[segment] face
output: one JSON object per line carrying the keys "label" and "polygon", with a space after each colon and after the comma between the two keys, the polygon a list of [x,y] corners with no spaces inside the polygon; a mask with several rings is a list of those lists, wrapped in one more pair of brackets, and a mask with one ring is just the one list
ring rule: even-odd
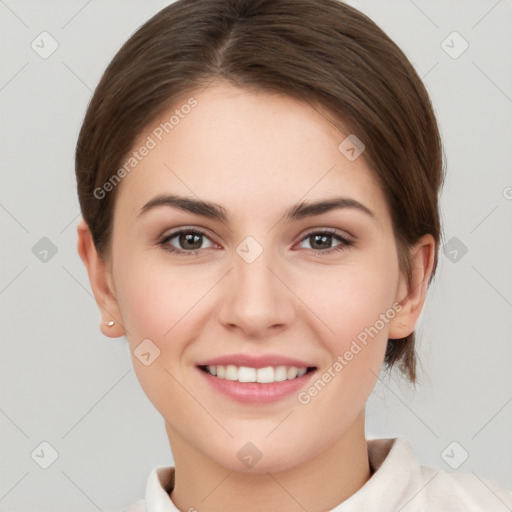
{"label": "face", "polygon": [[[135,143],[134,151],[151,138],[156,143],[120,183],[116,202],[109,277],[131,350],[134,367],[143,390],[164,418],[171,445],[182,445],[220,465],[240,471],[275,471],[292,467],[318,455],[343,438],[359,417],[380,371],[388,338],[397,320],[396,302],[404,296],[390,214],[384,196],[362,156],[351,161],[337,148],[349,133],[340,133],[325,118],[306,104],[284,96],[244,91],[224,84],[186,95],[183,104],[192,96],[198,104],[181,110],[179,120],[168,133],[156,130],[180,105],[163,114]],[[253,468],[244,463],[240,449],[262,453],[261,459]],[[331,207],[307,209],[306,204],[329,202]],[[210,207],[191,206],[193,200],[211,203]],[[189,199],[176,204],[170,197]]]}

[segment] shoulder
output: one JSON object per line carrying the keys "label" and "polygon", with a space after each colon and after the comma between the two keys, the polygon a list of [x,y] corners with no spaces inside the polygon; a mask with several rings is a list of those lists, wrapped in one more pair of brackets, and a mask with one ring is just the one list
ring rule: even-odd
{"label": "shoulder", "polygon": [[431,506],[437,506],[436,510],[450,511],[459,509],[470,512],[483,512],[512,510],[512,491],[486,478],[473,473],[449,473],[443,470],[421,466],[422,484],[424,485],[425,503]]}
{"label": "shoulder", "polygon": [[[386,499],[379,510],[389,511],[400,510],[404,512],[422,512],[426,510],[434,510],[438,512],[496,512],[512,510],[512,491],[473,472],[469,473],[448,472],[441,469],[421,465],[407,438],[399,438],[370,440],[368,444],[370,461],[375,473],[362,489],[361,504],[365,505],[378,497]],[[358,498],[354,497],[354,504],[359,504]]]}

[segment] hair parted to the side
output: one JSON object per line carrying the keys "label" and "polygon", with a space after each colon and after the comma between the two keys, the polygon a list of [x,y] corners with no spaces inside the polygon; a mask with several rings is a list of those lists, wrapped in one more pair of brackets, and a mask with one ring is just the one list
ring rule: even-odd
{"label": "hair parted to the side", "polygon": [[[120,49],[106,69],[89,104],[77,142],[75,163],[78,193],[82,214],[91,231],[96,248],[103,258],[109,255],[114,205],[118,186],[99,199],[95,194],[116,172],[141,132],[162,113],[191,91],[217,81],[224,81],[242,88],[284,94],[306,102],[322,113],[345,134],[348,127],[366,146],[363,155],[383,190],[391,213],[401,272],[411,280],[409,250],[423,234],[432,234],[439,248],[441,233],[438,197],[444,178],[444,156],[440,134],[428,93],[409,60],[393,41],[367,16],[338,0],[178,0],[160,11],[139,28]],[[384,363],[389,370],[395,364],[412,383],[416,382],[416,364],[415,337],[413,333],[406,338],[388,340]],[[437,266],[438,254],[436,249],[433,274]]]}

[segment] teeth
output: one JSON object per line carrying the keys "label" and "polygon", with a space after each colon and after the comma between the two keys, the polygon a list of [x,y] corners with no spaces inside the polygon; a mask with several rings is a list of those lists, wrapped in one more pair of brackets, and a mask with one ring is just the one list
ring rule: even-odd
{"label": "teeth", "polygon": [[274,375],[275,381],[282,381],[287,380],[287,370],[286,366],[278,366],[274,371]]}
{"label": "teeth", "polygon": [[266,368],[261,368],[257,370],[257,376],[256,381],[262,383],[270,383],[275,382],[274,373],[274,368],[272,367],[264,367]]}
{"label": "teeth", "polygon": [[238,367],[234,365],[212,365],[206,367],[208,373],[219,378],[230,380],[237,380],[240,382],[249,382],[268,383],[279,382],[287,380],[291,380],[302,376],[306,374],[308,368],[302,368],[282,366],[259,368],[243,367]]}
{"label": "teeth", "polygon": [[297,377],[298,373],[298,369],[295,367],[291,367],[287,369],[287,379],[292,379]]}
{"label": "teeth", "polygon": [[241,382],[256,382],[257,380],[257,371],[255,368],[241,367],[238,370],[238,380]]}
{"label": "teeth", "polygon": [[233,365],[228,365],[227,367],[226,365],[225,375],[225,379],[230,380],[237,380],[238,376],[237,367]]}

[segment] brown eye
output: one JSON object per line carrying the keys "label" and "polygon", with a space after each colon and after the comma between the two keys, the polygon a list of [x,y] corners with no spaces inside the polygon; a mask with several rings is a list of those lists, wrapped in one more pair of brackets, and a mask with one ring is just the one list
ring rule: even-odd
{"label": "brown eye", "polygon": [[[168,251],[180,254],[189,255],[195,255],[197,251],[204,249],[203,244],[205,239],[209,240],[205,233],[200,231],[187,229],[187,230],[176,231],[164,237],[159,244],[163,246]],[[214,245],[212,244],[206,248],[212,247]],[[171,241],[176,240],[175,243]]]}
{"label": "brown eye", "polygon": [[[343,237],[335,230],[324,230],[322,231],[311,232],[302,239],[304,241],[310,240],[309,244],[310,244],[312,250],[318,253],[329,253],[343,250],[352,245],[354,242]],[[338,242],[333,246],[332,247],[333,242]]]}

